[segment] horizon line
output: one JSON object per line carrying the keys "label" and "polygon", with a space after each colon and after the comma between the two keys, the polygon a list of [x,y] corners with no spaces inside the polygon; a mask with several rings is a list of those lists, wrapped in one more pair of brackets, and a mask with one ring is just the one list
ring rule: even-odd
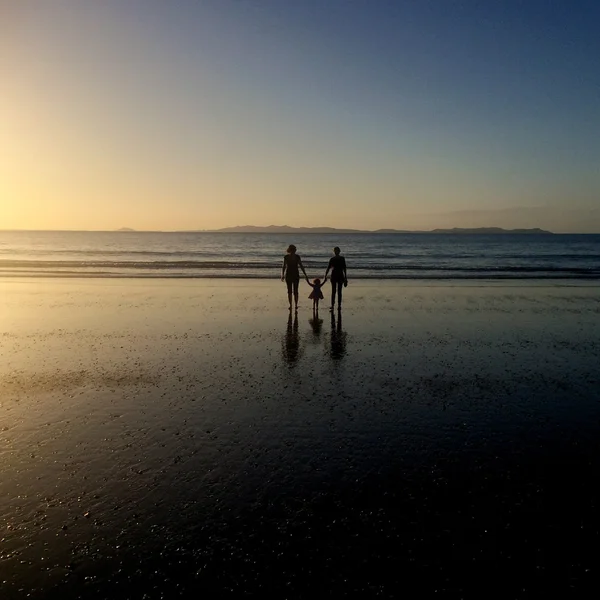
{"label": "horizon line", "polygon": [[[538,230],[544,233],[556,235],[600,235],[600,231],[596,232],[589,232],[573,231],[569,232],[561,231],[553,231],[537,227],[523,227],[507,228],[495,226],[469,227],[441,227],[430,229],[410,229],[380,228],[371,230],[339,227],[319,226],[312,227],[304,226],[281,226],[287,227],[291,230],[308,230],[327,229],[332,231],[313,231],[321,234],[343,232],[347,234],[355,233],[359,234],[364,233],[434,233],[438,231],[454,231],[498,230],[507,232],[518,231],[534,231]],[[236,228],[242,229],[246,227],[250,228],[261,229],[275,228],[280,226],[228,226],[223,228],[213,229],[137,229],[133,228],[121,229],[67,229],[60,228],[56,229],[50,228],[0,228],[0,233],[11,232],[55,232],[60,233],[64,232],[81,233],[253,233],[248,231],[227,231]],[[256,233],[284,233],[286,231],[257,231]]]}
{"label": "horizon line", "polygon": [[[467,227],[441,227],[430,229],[410,229],[380,228],[371,230],[339,227],[319,226],[310,227],[306,226],[257,226],[245,225],[243,226],[228,226],[216,229],[141,229],[129,228],[107,229],[60,229],[37,228],[0,228],[0,232],[52,232],[61,233],[65,232],[78,233],[246,233],[277,234],[286,233],[282,231],[258,231],[254,232],[244,231],[228,231],[226,230],[247,228],[262,229],[288,228],[292,230],[310,230],[327,229],[332,231],[313,231],[313,233],[319,234],[336,233],[340,232],[345,234],[394,233],[429,233],[453,231],[463,231],[496,230],[508,232],[518,231],[534,231],[538,230],[543,233],[557,235],[599,235],[600,231],[596,232],[582,232],[578,231],[568,232],[553,231],[537,227],[523,227],[507,228],[495,226]],[[305,231],[302,233],[311,233],[311,231]]]}
{"label": "horizon line", "polygon": [[[496,230],[508,232],[531,231],[539,230],[543,233],[558,235],[599,235],[600,231],[596,232],[582,232],[578,231],[568,232],[553,231],[537,227],[521,227],[509,228],[494,226],[466,227],[441,227],[430,229],[398,229],[389,227],[370,230],[340,227],[336,228],[327,226],[299,226],[277,225],[261,226],[246,225],[242,226],[228,226],[216,229],[142,229],[128,228],[106,229],[65,229],[19,228],[0,228],[0,232],[47,232],[98,233],[254,233],[245,231],[226,231],[226,230],[247,228],[262,229],[288,228],[292,230],[310,230],[327,229],[332,231],[313,231],[313,233],[319,234],[336,233],[340,232],[345,234],[380,233],[434,233],[438,231],[445,232],[454,230],[461,231]],[[266,234],[270,233],[279,234],[286,232],[280,231],[256,231],[256,233]],[[311,231],[306,231],[302,233],[311,233]]]}

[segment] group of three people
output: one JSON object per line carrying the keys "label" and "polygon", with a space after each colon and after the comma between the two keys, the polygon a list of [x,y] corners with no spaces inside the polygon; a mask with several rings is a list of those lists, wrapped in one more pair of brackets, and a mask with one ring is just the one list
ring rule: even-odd
{"label": "group of three people", "polygon": [[[294,299],[296,311],[298,307],[298,290],[301,270],[307,282],[314,289],[308,298],[313,299],[313,309],[318,309],[318,302],[323,296],[321,289],[321,281],[317,278],[311,283],[307,275],[301,259],[297,252],[296,246],[292,244],[288,247],[286,256],[284,257],[282,271],[281,281],[285,281],[287,286],[289,305],[290,311],[292,307],[292,295]],[[341,255],[339,246],[333,249],[334,255],[330,260],[325,275],[323,283],[327,281],[328,274],[331,270],[331,311],[335,306],[337,295],[337,305],[339,310],[341,308],[343,287],[347,286],[347,275],[345,258]]]}

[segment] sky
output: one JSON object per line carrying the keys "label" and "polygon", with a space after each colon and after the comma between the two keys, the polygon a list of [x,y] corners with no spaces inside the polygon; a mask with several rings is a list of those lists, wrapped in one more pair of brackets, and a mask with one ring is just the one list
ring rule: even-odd
{"label": "sky", "polygon": [[0,0],[0,229],[63,229],[108,230],[127,227],[144,230],[212,229],[237,225],[331,226],[343,228],[540,227],[558,231],[600,232],[600,4],[595,0],[77,0]]}

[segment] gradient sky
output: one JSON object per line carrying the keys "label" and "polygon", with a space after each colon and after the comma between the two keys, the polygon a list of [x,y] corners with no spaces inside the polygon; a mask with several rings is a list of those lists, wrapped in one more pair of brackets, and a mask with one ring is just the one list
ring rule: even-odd
{"label": "gradient sky", "polygon": [[557,230],[600,231],[600,2],[591,0],[0,0],[0,228],[114,229],[125,226],[140,229],[209,229],[243,224],[405,229],[456,226],[548,227]]}

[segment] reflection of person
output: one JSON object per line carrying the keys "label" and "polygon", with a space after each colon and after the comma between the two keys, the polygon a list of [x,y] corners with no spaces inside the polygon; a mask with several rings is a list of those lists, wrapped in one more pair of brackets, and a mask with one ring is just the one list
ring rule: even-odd
{"label": "reflection of person", "polygon": [[323,320],[318,317],[318,312],[314,311],[313,314],[313,318],[308,320],[310,325],[311,325],[315,339],[319,338],[322,328]]}
{"label": "reflection of person", "polygon": [[335,359],[335,360],[343,358],[346,353],[346,333],[342,331],[342,313],[338,311],[337,320],[337,324],[334,312],[331,312],[331,347],[330,352],[331,358]]}
{"label": "reflection of person", "polygon": [[290,311],[292,307],[292,292],[295,300],[295,308],[298,309],[298,302],[299,270],[301,269],[306,279],[309,280],[301,260],[300,256],[296,254],[296,246],[292,244],[288,247],[286,256],[284,258],[282,269],[281,281],[285,281],[287,285],[289,307]]}
{"label": "reflection of person", "polygon": [[308,298],[313,300],[313,311],[318,312],[319,300],[324,298],[323,293],[321,288],[322,286],[321,282],[319,278],[315,278],[312,283],[307,280],[308,285],[313,288],[311,293]]}
{"label": "reflection of person", "polygon": [[292,319],[292,314],[290,313],[288,320],[286,332],[283,342],[283,347],[282,347],[284,359],[291,367],[297,360],[300,353],[299,351],[300,347],[298,330],[299,328],[297,313]]}
{"label": "reflection of person", "polygon": [[331,311],[334,307],[336,298],[336,292],[337,290],[338,309],[341,309],[342,297],[342,286],[347,287],[347,275],[345,258],[340,255],[340,247],[334,247],[334,255],[330,260],[325,275],[325,280],[331,269],[331,283],[332,287],[331,304]]}

